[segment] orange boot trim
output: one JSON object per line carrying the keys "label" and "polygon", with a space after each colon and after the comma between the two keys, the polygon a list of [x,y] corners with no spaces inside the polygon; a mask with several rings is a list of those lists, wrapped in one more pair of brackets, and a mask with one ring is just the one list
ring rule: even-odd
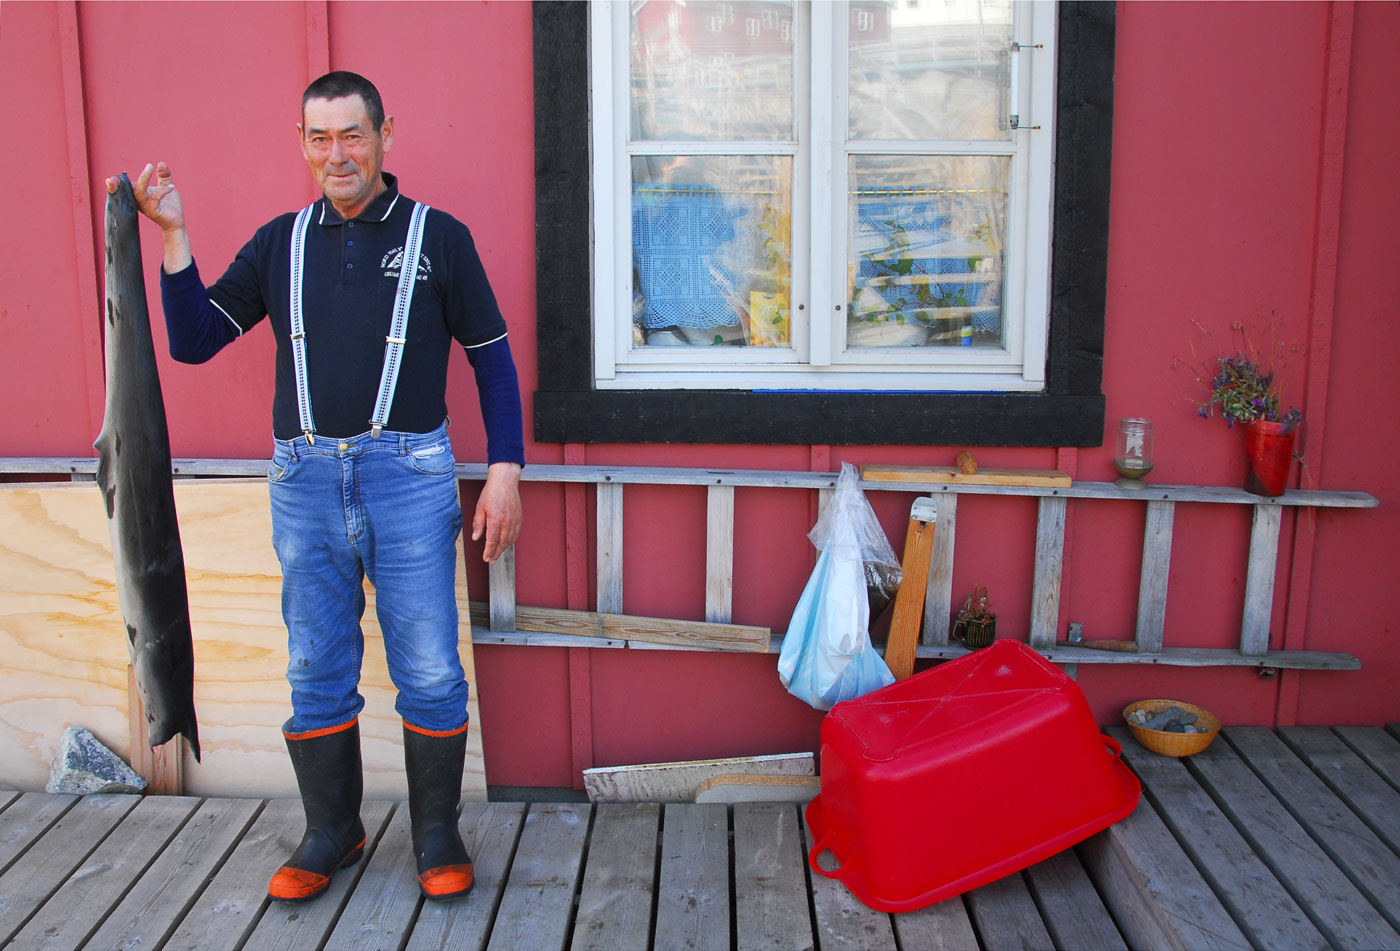
{"label": "orange boot trim", "polygon": [[330,881],[329,877],[305,870],[282,866],[271,878],[268,888],[269,897],[275,900],[292,902],[303,901],[318,895],[328,887]]}
{"label": "orange boot trim", "polygon": [[468,863],[463,865],[449,865],[432,869],[419,875],[420,886],[426,898],[439,901],[454,899],[465,895],[474,885],[474,873],[473,864]]}
{"label": "orange boot trim", "polygon": [[295,741],[306,740],[339,733],[349,729],[357,723],[357,717],[345,723],[316,730],[299,733],[290,733],[283,730],[283,734],[286,739]]}
{"label": "orange boot trim", "polygon": [[404,720],[403,724],[405,728],[415,733],[422,735],[439,738],[449,737],[458,735],[468,730],[470,722],[465,723],[460,727],[452,730],[442,731],[432,730],[418,727]]}

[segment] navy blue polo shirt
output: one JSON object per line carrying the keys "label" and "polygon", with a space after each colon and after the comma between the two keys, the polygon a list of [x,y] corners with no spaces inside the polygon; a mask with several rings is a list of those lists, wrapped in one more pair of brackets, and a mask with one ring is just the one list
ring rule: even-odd
{"label": "navy blue polo shirt", "polygon": [[[325,197],[315,203],[305,242],[303,308],[309,390],[317,434],[332,438],[356,435],[370,430],[413,200],[399,194],[396,177],[382,172],[387,189],[354,219],[343,220]],[[432,208],[427,216],[402,359],[387,430],[430,432],[446,418],[445,392],[447,363],[453,340],[465,347],[477,374],[492,461],[523,461],[518,386],[505,338],[507,329],[468,228],[445,212]],[[160,280],[173,357],[184,362],[202,362],[267,317],[277,340],[273,425],[277,438],[290,439],[301,435],[290,341],[290,240],[296,213],[291,211],[260,227],[219,280],[205,290],[194,265]],[[501,381],[503,357],[509,380]]]}

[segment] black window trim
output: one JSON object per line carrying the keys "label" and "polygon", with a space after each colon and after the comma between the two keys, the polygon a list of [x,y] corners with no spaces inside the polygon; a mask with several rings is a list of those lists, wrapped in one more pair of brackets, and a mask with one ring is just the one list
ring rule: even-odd
{"label": "black window trim", "polygon": [[535,440],[544,443],[665,443],[862,445],[1097,446],[1103,443],[1105,407],[1102,376],[1112,140],[1115,4],[1100,2],[1060,2],[1058,25],[1057,110],[1050,310],[1045,391],[1037,393],[936,393],[752,392],[740,390],[603,390],[593,387],[592,360],[588,35],[588,4],[559,0],[536,0],[533,5],[538,383],[534,396]]}

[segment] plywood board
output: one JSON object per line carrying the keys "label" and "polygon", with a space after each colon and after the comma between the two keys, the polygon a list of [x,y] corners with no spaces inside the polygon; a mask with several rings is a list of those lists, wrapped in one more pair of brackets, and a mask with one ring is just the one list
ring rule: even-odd
{"label": "plywood board", "polygon": [[997,485],[1020,486],[1069,487],[1073,480],[1066,472],[1056,470],[1020,469],[981,467],[974,473],[964,473],[954,466],[889,466],[865,465],[860,468],[861,480],[873,482],[902,482],[926,484]]}
{"label": "plywood board", "polygon": [[784,754],[592,768],[583,770],[584,784],[591,802],[693,802],[702,783],[707,779],[723,775],[748,774],[784,776],[815,776],[815,760],[811,753]]}
{"label": "plywood board", "polygon": [[[83,725],[118,754],[129,759],[127,666],[129,659],[117,598],[107,521],[100,494],[92,483],[0,485],[0,657],[0,762],[6,763],[7,782],[20,789],[41,790],[64,727]],[[280,607],[280,570],[272,545],[267,487],[264,480],[178,480],[175,485],[194,637],[196,706],[204,755],[200,765],[187,756],[184,764],[186,791],[196,795],[271,797],[295,795],[295,782],[279,728],[290,714],[286,638]],[[406,799],[401,736],[371,586],[366,585],[365,646],[361,691],[367,701],[361,723],[366,798]],[[473,687],[464,797],[485,800],[485,770],[472,655],[465,565],[457,559],[461,658]]]}

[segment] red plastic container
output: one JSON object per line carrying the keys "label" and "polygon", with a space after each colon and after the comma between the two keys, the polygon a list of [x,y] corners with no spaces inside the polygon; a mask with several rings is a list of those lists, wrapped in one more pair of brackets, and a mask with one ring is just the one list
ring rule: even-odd
{"label": "red plastic container", "polygon": [[1285,492],[1292,464],[1297,435],[1296,424],[1262,420],[1257,420],[1248,424],[1244,429],[1247,466],[1243,489],[1256,495],[1275,497]]}
{"label": "red plastic container", "polygon": [[[1128,815],[1138,803],[1141,784],[1121,761],[1118,743],[1099,733],[1079,686],[1021,642],[999,639],[992,646],[833,708],[821,725],[821,792],[806,808],[815,843],[808,858],[816,872],[841,880],[864,904],[887,913],[913,910],[988,883],[1059,852]],[[817,857],[829,849],[839,864],[834,870],[821,869]]]}

